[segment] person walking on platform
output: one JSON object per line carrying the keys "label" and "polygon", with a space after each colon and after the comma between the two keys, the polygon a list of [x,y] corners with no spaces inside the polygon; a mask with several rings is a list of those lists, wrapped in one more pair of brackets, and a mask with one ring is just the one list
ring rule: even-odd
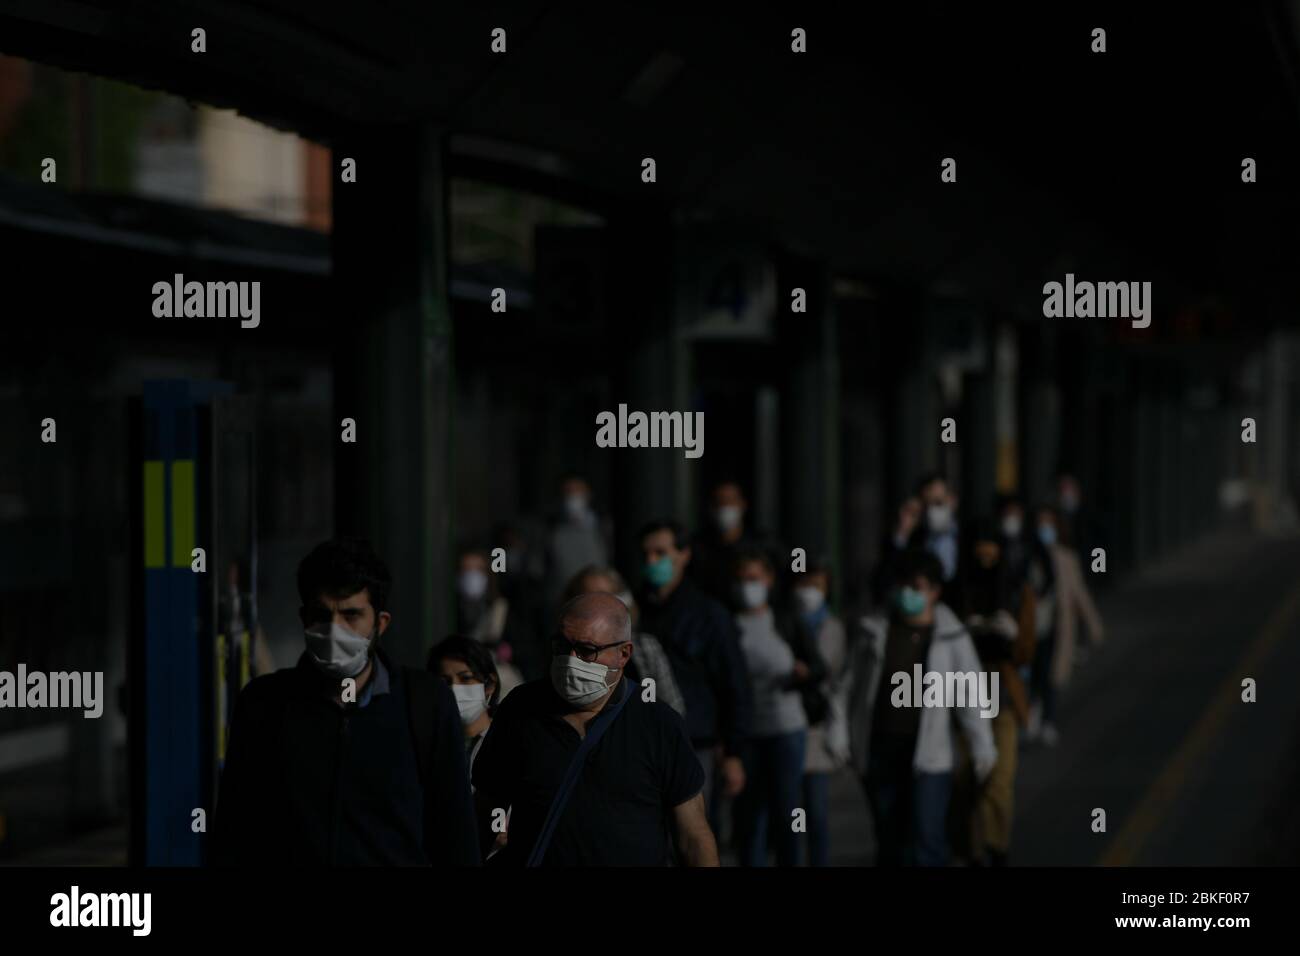
{"label": "person walking on platform", "polygon": [[214,818],[212,858],[217,865],[329,865],[479,865],[480,856],[466,766],[462,721],[452,691],[431,673],[396,667],[379,645],[393,618],[387,607],[393,577],[366,542],[340,538],[317,546],[299,565],[297,579],[305,646],[296,666],[256,678],[243,688],[235,705]]}

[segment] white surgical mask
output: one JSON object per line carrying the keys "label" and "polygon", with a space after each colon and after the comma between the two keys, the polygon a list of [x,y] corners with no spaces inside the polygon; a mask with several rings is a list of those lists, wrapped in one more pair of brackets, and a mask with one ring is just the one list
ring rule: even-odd
{"label": "white surgical mask", "polygon": [[1004,536],[1008,538],[1014,538],[1019,537],[1022,531],[1022,519],[1017,516],[1008,516],[1003,519],[1001,526]]}
{"label": "white surgical mask", "polygon": [[474,684],[455,684],[450,686],[456,700],[462,724],[467,726],[473,723],[486,711],[486,705],[485,684],[478,683]]}
{"label": "white surgical mask", "polygon": [[477,569],[470,569],[460,572],[458,579],[458,590],[461,595],[470,600],[476,600],[482,597],[486,593],[488,581],[486,573]]}
{"label": "white surgical mask", "polygon": [[714,519],[720,529],[724,531],[732,531],[740,525],[743,511],[737,506],[729,505],[716,508],[713,513]]}
{"label": "white surgical mask", "polygon": [[950,528],[953,518],[953,509],[948,505],[929,505],[927,509],[927,522],[931,531],[938,533],[946,532]]}
{"label": "white surgical mask", "polygon": [[564,508],[569,517],[575,519],[580,519],[586,515],[588,508],[588,500],[586,496],[582,495],[567,495],[564,500]]}
{"label": "white surgical mask", "polygon": [[370,652],[370,641],[337,622],[332,622],[328,630],[321,627],[304,630],[308,653],[316,665],[326,673],[340,678],[355,677],[363,671],[367,664]]}
{"label": "white surgical mask", "polygon": [[550,675],[554,690],[570,704],[576,707],[584,707],[601,698],[609,689],[606,679],[609,673],[617,670],[595,662],[586,662],[573,655],[553,656]]}
{"label": "white surgical mask", "polygon": [[767,585],[761,581],[742,581],[739,587],[739,593],[743,606],[749,609],[754,609],[762,606],[766,603],[768,594]]}
{"label": "white surgical mask", "polygon": [[812,586],[801,586],[794,589],[795,595],[804,613],[809,614],[814,614],[823,606],[825,599],[824,593],[820,588]]}

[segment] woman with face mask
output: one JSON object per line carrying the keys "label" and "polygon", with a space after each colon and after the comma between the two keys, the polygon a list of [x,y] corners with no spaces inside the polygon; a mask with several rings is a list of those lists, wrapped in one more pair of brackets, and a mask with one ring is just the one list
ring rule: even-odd
{"label": "woman with face mask", "polygon": [[482,644],[462,636],[453,635],[431,648],[427,669],[443,678],[450,687],[456,700],[465,734],[469,760],[468,766],[472,770],[473,761],[491,724],[492,715],[499,700],[500,681],[497,668],[489,651]]}
{"label": "woman with face mask", "polygon": [[849,755],[849,733],[847,723],[847,703],[844,698],[847,646],[844,625],[827,603],[831,574],[830,563],[819,561],[811,564],[806,572],[795,577],[794,594],[797,602],[798,622],[806,640],[815,648],[825,669],[824,679],[819,683],[808,682],[804,686],[803,702],[809,722],[803,784],[804,806],[807,810],[808,866],[829,866],[830,775],[847,763]]}
{"label": "woman with face mask", "polygon": [[456,585],[457,595],[457,633],[481,644],[489,650],[500,674],[501,697],[505,696],[529,677],[522,672],[521,664],[532,665],[533,676],[538,676],[531,652],[534,642],[519,634],[521,624],[507,599],[500,593],[495,574],[491,569],[487,553],[478,549],[467,549],[460,554]]}
{"label": "woman with face mask", "polygon": [[1036,659],[1035,691],[1043,703],[1039,739],[1049,746],[1055,744],[1059,737],[1055,721],[1055,696],[1068,683],[1079,652],[1079,618],[1086,624],[1089,645],[1100,646],[1104,638],[1104,625],[1088,586],[1079,555],[1071,543],[1067,524],[1056,509],[1043,505],[1036,512],[1036,529],[1039,541],[1051,561],[1054,573],[1055,613],[1051,622],[1051,633],[1040,639],[1040,654],[1046,646],[1050,651],[1043,660]]}
{"label": "woman with face mask", "polygon": [[735,839],[742,866],[765,866],[768,861],[767,835],[770,828],[774,835],[776,860],[779,866],[797,866],[798,841],[790,825],[793,811],[801,806],[808,721],[799,687],[822,678],[809,666],[807,655],[797,654],[792,642],[803,642],[797,628],[787,628],[784,635],[768,599],[776,577],[770,559],[762,549],[741,549],[734,566],[736,596],[740,609],[736,617],[753,697],[753,722],[746,763],[746,787],[735,800]]}
{"label": "woman with face mask", "polygon": [[[465,736],[467,777],[472,780],[473,766],[492,722],[492,716],[499,702],[500,679],[491,654],[482,643],[454,634],[431,648],[426,669],[440,677],[449,685],[455,698]],[[507,835],[503,832],[497,836],[496,844],[487,855],[489,859],[505,845]]]}

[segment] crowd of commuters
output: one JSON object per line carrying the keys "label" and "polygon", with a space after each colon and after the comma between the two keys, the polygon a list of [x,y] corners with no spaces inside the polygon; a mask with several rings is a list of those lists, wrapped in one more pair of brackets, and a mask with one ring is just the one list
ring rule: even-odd
{"label": "crowd of commuters", "polygon": [[[798,560],[751,523],[743,488],[728,480],[711,489],[708,527],[694,534],[669,517],[647,522],[638,533],[641,564],[626,576],[612,565],[612,527],[593,507],[590,485],[577,475],[562,480],[558,513],[535,542],[503,525],[490,545],[465,548],[457,557],[456,633],[434,643],[424,670],[397,667],[383,650],[392,574],[365,542],[341,539],[321,544],[303,560],[297,576],[306,648],[296,666],[253,680],[237,699],[219,795],[211,856],[216,863],[618,865],[829,865],[832,779],[839,773],[856,775],[872,820],[878,865],[1006,865],[1011,854],[1016,770],[1022,747],[1055,745],[1061,737],[1056,699],[1086,647],[1098,647],[1104,635],[1077,546],[1097,543],[1073,478],[1061,475],[1056,501],[1031,508],[1015,495],[1000,496],[988,513],[965,520],[944,477],[930,474],[898,508],[872,579],[873,606],[846,615],[833,608],[834,569],[828,560]],[[913,707],[897,687],[914,674],[995,674],[996,706],[946,697]]]}

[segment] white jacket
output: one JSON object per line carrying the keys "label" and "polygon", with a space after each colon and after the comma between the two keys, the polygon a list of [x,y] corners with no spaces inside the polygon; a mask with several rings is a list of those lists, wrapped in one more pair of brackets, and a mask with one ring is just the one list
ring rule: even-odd
{"label": "white jacket", "polygon": [[[858,622],[860,632],[852,650],[847,694],[852,764],[860,775],[866,773],[876,697],[881,684],[889,621],[883,614],[862,617]],[[959,708],[922,708],[913,765],[916,772],[935,773],[952,771],[955,761],[955,749],[952,735],[953,717],[960,723],[976,762],[983,756],[991,764],[996,755],[990,719],[981,717],[978,702]],[[942,602],[935,607],[935,622],[924,668],[926,672],[980,672],[981,664],[971,638],[956,614]]]}

